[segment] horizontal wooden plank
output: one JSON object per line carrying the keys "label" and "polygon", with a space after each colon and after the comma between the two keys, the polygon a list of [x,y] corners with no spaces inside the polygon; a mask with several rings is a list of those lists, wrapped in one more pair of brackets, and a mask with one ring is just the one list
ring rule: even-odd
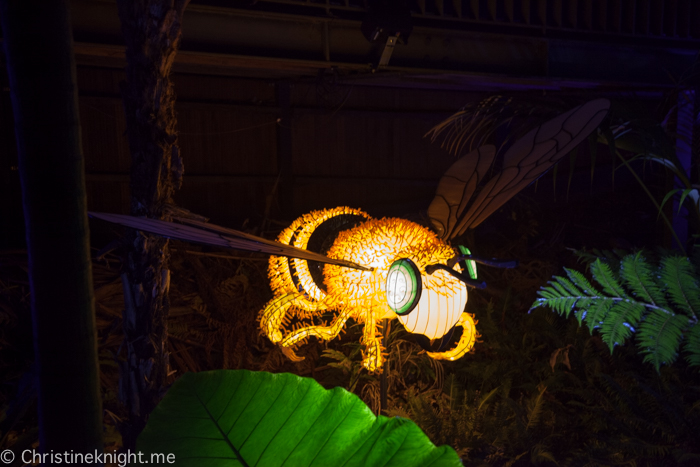
{"label": "horizontal wooden plank", "polygon": [[[390,183],[399,184],[414,187],[430,186],[437,187],[438,178],[412,179],[400,178],[366,177],[330,176],[294,176],[295,184],[303,184],[321,182],[332,184],[341,183],[355,185],[372,185]],[[254,184],[265,183],[274,184],[278,177],[270,175],[190,175],[186,174],[183,179],[183,184],[236,184],[249,183]],[[86,173],[86,181],[100,183],[106,182],[113,183],[129,183],[129,173]]]}
{"label": "horizontal wooden plank", "polygon": [[[302,214],[315,210],[345,205],[363,209],[376,216],[400,216],[405,213],[427,208],[434,195],[437,184],[437,179],[403,179],[336,177],[296,177],[292,189],[292,211],[281,212],[277,197],[273,196],[276,177],[266,176],[184,176],[182,189],[175,194],[175,203],[222,225],[238,227],[246,219],[263,219],[266,214],[273,219],[289,221]],[[89,210],[106,212],[127,213],[129,208],[128,187],[130,178],[125,174],[86,174]]]}

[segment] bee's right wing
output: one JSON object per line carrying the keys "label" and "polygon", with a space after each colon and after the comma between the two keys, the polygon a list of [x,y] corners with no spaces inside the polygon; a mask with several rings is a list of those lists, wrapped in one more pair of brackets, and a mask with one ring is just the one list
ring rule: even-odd
{"label": "bee's right wing", "polygon": [[179,221],[190,225],[181,224],[160,220],[108,213],[88,212],[89,216],[135,229],[153,233],[168,238],[227,248],[264,253],[265,254],[310,260],[369,271],[369,268],[345,260],[329,258],[323,255],[242,232],[203,222],[187,219],[175,218]]}
{"label": "bee's right wing", "polygon": [[477,226],[516,194],[553,167],[556,163],[598,127],[609,110],[610,102],[605,99],[597,99],[583,104],[544,123],[513,143],[503,156],[502,169],[491,176],[479,186],[495,159],[495,149],[491,146],[484,146],[458,160],[448,170],[440,181],[436,196],[428,210],[428,214],[439,236],[444,239],[452,239]]}

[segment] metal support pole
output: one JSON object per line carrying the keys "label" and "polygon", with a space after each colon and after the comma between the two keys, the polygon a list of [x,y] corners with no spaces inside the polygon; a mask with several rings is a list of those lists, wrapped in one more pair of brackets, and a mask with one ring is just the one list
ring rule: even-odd
{"label": "metal support pole", "polygon": [[[388,358],[384,363],[380,379],[380,414],[386,415],[387,404],[387,400],[388,382],[387,375],[389,363]],[[388,344],[389,330],[389,319],[383,319],[382,322],[383,334],[382,343],[382,347],[386,348]]]}

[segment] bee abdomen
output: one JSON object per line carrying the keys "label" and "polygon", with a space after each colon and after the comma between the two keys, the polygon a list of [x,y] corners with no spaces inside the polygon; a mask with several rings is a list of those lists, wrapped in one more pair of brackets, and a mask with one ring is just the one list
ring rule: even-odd
{"label": "bee abdomen", "polygon": [[[349,229],[371,217],[362,211],[346,207],[337,208],[311,212],[302,216],[294,221],[289,227],[281,232],[277,241],[289,245],[325,254],[341,231]],[[325,296],[325,288],[322,272],[322,265],[317,262],[300,259],[289,259],[285,257],[271,256],[268,271],[273,289],[286,293],[295,292],[301,292],[307,294],[313,301],[321,301]]]}

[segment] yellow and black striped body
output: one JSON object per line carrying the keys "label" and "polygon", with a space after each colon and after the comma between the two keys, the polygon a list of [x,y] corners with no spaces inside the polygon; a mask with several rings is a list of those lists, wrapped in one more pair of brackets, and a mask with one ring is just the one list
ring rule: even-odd
{"label": "yellow and black striped body", "polygon": [[[380,320],[398,318],[408,331],[434,339],[440,338],[461,322],[465,327],[458,356],[432,353],[433,358],[458,358],[470,349],[476,337],[472,319],[463,312],[467,301],[467,290],[465,284],[442,269],[428,275],[424,268],[430,264],[445,264],[457,254],[453,248],[441,240],[429,229],[407,220],[396,218],[373,219],[360,210],[343,207],[313,212],[299,218],[279,235],[277,242],[318,252],[332,258],[349,260],[372,269],[367,271],[328,264],[324,265],[311,261],[271,256],[269,270],[271,284],[275,297],[261,313],[261,327],[273,342],[278,343],[290,358],[298,359],[291,348],[312,336],[327,340],[336,337],[350,317],[364,326],[362,343],[365,347],[363,363],[370,371],[380,370],[382,365],[381,337],[377,328]],[[410,312],[400,316],[392,309],[387,298],[387,278],[392,264],[401,259],[411,261],[419,274],[421,292]],[[329,325],[304,325],[298,323],[333,310],[335,317]],[[288,330],[293,320],[298,324]]]}

